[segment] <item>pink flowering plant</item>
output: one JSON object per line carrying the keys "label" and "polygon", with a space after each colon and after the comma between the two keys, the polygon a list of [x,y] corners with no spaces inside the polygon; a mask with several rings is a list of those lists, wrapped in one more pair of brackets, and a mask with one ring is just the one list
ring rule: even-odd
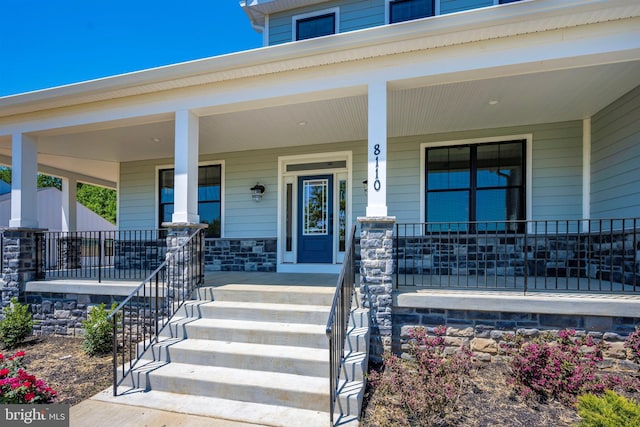
{"label": "pink flowering plant", "polygon": [[602,341],[596,341],[589,335],[578,336],[574,330],[562,330],[555,334],[544,334],[527,342],[521,334],[512,334],[505,337],[505,342],[500,344],[502,350],[509,358],[510,376],[508,380],[522,397],[543,402],[556,399],[568,404],[574,403],[578,395],[586,393],[601,395],[613,379],[607,379],[597,375],[599,362],[603,360],[603,352],[607,345]]}
{"label": "pink flowering plant", "polygon": [[5,404],[48,403],[52,402],[57,393],[52,389],[46,385],[44,381],[38,379],[33,375],[28,374],[24,368],[23,359],[26,353],[19,351],[11,356],[7,357],[0,353],[0,403]]}
{"label": "pink flowering plant", "polygon": [[409,333],[408,354],[404,357],[388,354],[384,354],[384,372],[371,372],[368,379],[386,411],[389,418],[399,420],[400,425],[436,425],[445,424],[455,416],[459,409],[459,398],[466,393],[471,385],[470,374],[472,366],[472,354],[467,347],[463,347],[449,355],[445,354],[445,326],[434,328],[431,336],[425,327],[412,328]]}

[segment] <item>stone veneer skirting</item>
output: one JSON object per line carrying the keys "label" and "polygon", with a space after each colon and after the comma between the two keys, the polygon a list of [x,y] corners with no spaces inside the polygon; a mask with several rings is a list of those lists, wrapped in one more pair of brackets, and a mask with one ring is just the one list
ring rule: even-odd
{"label": "stone veneer skirting", "polygon": [[[595,315],[580,313],[580,311],[590,311],[590,304],[598,302],[584,299],[584,306],[580,308],[580,301],[566,301],[574,307],[573,314],[561,314],[565,307],[559,307],[558,313],[554,313],[553,303],[542,301],[547,306],[545,312],[539,313],[526,311],[527,297],[522,297],[522,311],[512,311],[465,309],[465,305],[469,307],[477,304],[476,295],[462,296],[457,308],[429,308],[428,297],[414,304],[410,304],[411,296],[397,297],[405,299],[401,307],[395,307],[393,314],[393,351],[401,354],[407,347],[410,329],[417,326],[423,326],[428,329],[443,325],[447,327],[446,340],[447,351],[454,351],[464,345],[470,348],[478,360],[489,362],[501,357],[498,350],[505,334],[521,333],[528,337],[535,337],[546,331],[557,331],[563,329],[574,329],[581,334],[588,334],[605,341],[610,348],[605,353],[605,359],[601,366],[605,368],[614,367],[620,369],[639,370],[640,365],[634,363],[628,358],[624,343],[625,338],[640,325],[640,312],[637,307],[640,302],[623,301],[617,304],[628,305],[613,315]],[[437,295],[433,306],[439,306]],[[603,312],[607,311],[607,307],[602,307]]]}
{"label": "stone veneer skirting", "polygon": [[[277,238],[206,238],[205,243],[204,256],[205,270],[210,271],[276,272],[277,268]],[[166,252],[166,239],[162,238],[157,240],[121,240],[114,242],[114,267],[119,270],[134,269],[151,271],[159,266],[164,261]]]}
{"label": "stone veneer skirting", "polygon": [[118,303],[123,300],[125,296],[101,295],[79,294],[45,293],[29,293],[25,296],[26,302],[30,307],[34,322],[33,335],[49,335],[82,336],[82,321],[86,320],[88,311],[92,307],[104,303],[108,309],[114,301]]}
{"label": "stone veneer skirting", "polygon": [[255,272],[276,272],[277,266],[277,238],[217,238],[215,239],[205,239],[204,260],[205,270],[210,271],[232,271]]}

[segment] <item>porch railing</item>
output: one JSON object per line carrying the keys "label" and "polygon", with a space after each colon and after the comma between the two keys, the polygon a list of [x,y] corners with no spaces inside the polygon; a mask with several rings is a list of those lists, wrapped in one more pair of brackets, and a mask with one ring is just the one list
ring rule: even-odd
{"label": "porch railing", "polygon": [[342,269],[339,276],[326,328],[326,332],[329,342],[330,368],[330,415],[331,425],[334,426],[334,415],[335,405],[339,392],[339,387],[340,373],[348,324],[351,310],[351,305],[355,288],[355,265],[354,261],[355,245],[355,232],[356,228],[354,225],[351,230],[347,243]]}
{"label": "porch railing", "polygon": [[202,284],[204,279],[203,254],[204,235],[202,230],[197,230],[176,248],[168,251],[165,260],[127,297],[110,313],[107,319],[113,326],[113,394],[117,396],[117,388],[148,348],[158,341],[158,334],[198,286]]}
{"label": "porch railing", "polygon": [[166,252],[166,239],[167,231],[163,229],[155,230],[126,230],[104,231],[66,232],[45,232],[45,277],[50,278],[66,278],[104,280],[142,280],[157,268],[164,260]]}
{"label": "porch railing", "polygon": [[591,292],[602,293],[640,293],[640,218],[622,219],[478,222],[422,223],[397,223],[396,228],[396,283],[398,287],[406,286],[451,289],[479,289],[514,290],[526,292],[541,291]]}

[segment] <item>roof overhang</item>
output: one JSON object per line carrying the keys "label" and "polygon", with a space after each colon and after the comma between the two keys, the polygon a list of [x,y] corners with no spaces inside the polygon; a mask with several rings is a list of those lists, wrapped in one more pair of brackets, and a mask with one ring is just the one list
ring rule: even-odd
{"label": "roof overhang", "polygon": [[[527,0],[499,7],[489,7],[377,27],[313,39],[218,56],[42,90],[0,98],[0,127],[4,117],[127,97],[187,87],[272,74],[367,59],[494,39],[636,17],[640,17],[640,3],[636,0]],[[257,7],[273,4],[298,3],[311,0],[253,0]]]}

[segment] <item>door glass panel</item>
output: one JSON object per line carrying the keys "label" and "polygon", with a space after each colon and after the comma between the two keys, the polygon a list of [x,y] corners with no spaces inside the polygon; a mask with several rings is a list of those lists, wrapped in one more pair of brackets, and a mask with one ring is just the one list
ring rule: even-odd
{"label": "door glass panel", "polygon": [[286,245],[285,249],[288,253],[292,251],[293,222],[293,186],[291,183],[287,183],[286,188],[286,216],[285,237]]}
{"label": "door glass panel", "polygon": [[339,230],[339,252],[344,252],[346,245],[346,199],[347,186],[346,180],[339,180],[339,208],[338,212]]}
{"label": "door glass panel", "polygon": [[307,236],[312,235],[327,235],[329,230],[328,211],[328,179],[314,179],[303,181],[303,198],[302,202],[303,206],[303,221],[302,226],[303,234]]}

